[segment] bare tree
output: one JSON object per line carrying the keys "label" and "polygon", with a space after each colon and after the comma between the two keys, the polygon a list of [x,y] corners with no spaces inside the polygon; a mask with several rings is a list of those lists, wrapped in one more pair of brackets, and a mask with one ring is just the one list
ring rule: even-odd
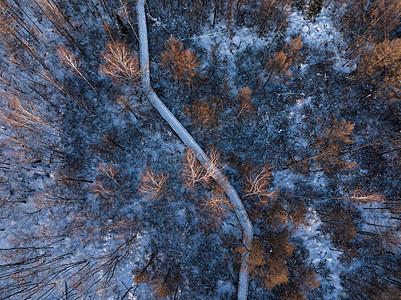
{"label": "bare tree", "polygon": [[165,187],[167,181],[168,175],[164,173],[160,169],[157,173],[150,168],[151,167],[147,167],[141,174],[140,181],[138,189],[141,194],[145,196],[149,199],[155,199],[161,195]]}
{"label": "bare tree", "polygon": [[44,114],[41,110],[43,109],[32,100],[22,95],[11,93],[4,93],[0,99],[2,102],[0,108],[0,118],[10,126],[16,128],[30,130],[42,135],[45,133],[61,137],[64,135],[52,122],[48,121]]}
{"label": "bare tree", "polygon": [[120,17],[128,23],[131,29],[137,40],[138,40],[138,37],[135,29],[131,20],[132,9],[128,0],[119,0],[119,1],[121,5],[120,14],[119,12]]}
{"label": "bare tree", "polygon": [[212,213],[214,218],[222,218],[226,216],[227,210],[231,209],[232,205],[228,199],[222,195],[219,194],[215,192],[212,192],[210,196],[202,203],[202,205],[208,212]]}
{"label": "bare tree", "polygon": [[357,204],[364,205],[374,203],[381,203],[385,201],[385,197],[383,194],[379,193],[370,193],[364,192],[361,188],[357,188],[349,198],[351,201]]}
{"label": "bare tree", "polygon": [[208,182],[212,177],[213,172],[220,168],[219,156],[216,150],[212,149],[209,155],[211,162],[207,169],[200,163],[191,149],[186,151],[184,158],[184,167],[182,175],[184,176],[185,180],[185,185],[192,188],[195,187],[196,183],[201,182]]}
{"label": "bare tree", "polygon": [[94,91],[98,93],[98,92],[95,87],[91,84],[84,74],[81,72],[80,68],[81,64],[80,60],[72,51],[65,47],[61,45],[58,46],[57,52],[59,56],[61,65],[69,72],[75,76],[81,77],[81,78],[85,80]]}
{"label": "bare tree", "polygon": [[271,191],[270,187],[271,171],[274,167],[267,164],[265,164],[260,171],[253,175],[251,175],[246,178],[245,191],[244,196],[253,196],[255,195],[267,197],[269,198],[273,196],[274,192],[275,191]]}
{"label": "bare tree", "polygon": [[140,69],[137,56],[129,49],[125,42],[118,42],[110,41],[106,43],[106,49],[102,54],[102,58],[104,62],[100,67],[100,71],[104,74],[112,78],[114,81],[119,82],[133,83],[135,88],[140,79]]}
{"label": "bare tree", "polygon": [[35,0],[33,1],[42,12],[45,17],[51,22],[58,32],[77,47],[81,52],[81,53],[85,54],[85,51],[82,46],[77,40],[72,30],[76,31],[75,27],[69,20],[65,13],[61,9],[57,3],[52,0]]}

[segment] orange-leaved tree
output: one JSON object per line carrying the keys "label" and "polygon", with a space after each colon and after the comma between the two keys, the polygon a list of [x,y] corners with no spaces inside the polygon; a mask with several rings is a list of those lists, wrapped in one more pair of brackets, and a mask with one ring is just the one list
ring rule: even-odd
{"label": "orange-leaved tree", "polygon": [[195,77],[198,73],[198,69],[201,64],[196,53],[188,49],[184,49],[183,44],[177,39],[172,35],[169,40],[165,44],[166,50],[161,53],[160,60],[160,66],[168,70],[173,79],[181,83],[186,83],[184,84],[190,85]]}

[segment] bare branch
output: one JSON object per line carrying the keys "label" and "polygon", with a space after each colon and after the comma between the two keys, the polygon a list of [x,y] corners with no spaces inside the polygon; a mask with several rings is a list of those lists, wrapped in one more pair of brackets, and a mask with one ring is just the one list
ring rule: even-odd
{"label": "bare branch", "polygon": [[247,180],[246,178],[245,192],[244,196],[252,196],[254,195],[271,197],[274,195],[274,191],[269,190],[270,185],[271,171],[273,167],[267,164],[265,164],[262,169],[261,171],[254,175],[248,176]]}
{"label": "bare branch", "polygon": [[358,204],[364,205],[374,203],[381,203],[385,200],[385,196],[383,194],[379,193],[370,194],[365,192],[361,189],[357,188],[349,199]]}
{"label": "bare branch", "polygon": [[138,189],[141,194],[145,196],[149,199],[153,199],[159,197],[162,193],[167,181],[168,174],[164,174],[161,170],[157,173],[149,167],[147,167],[144,172],[142,172]]}
{"label": "bare branch", "polygon": [[86,81],[91,87],[95,92],[97,92],[96,88],[91,84],[81,71],[80,69],[81,63],[80,59],[76,56],[75,57],[74,53],[67,48],[62,46],[63,45],[59,45],[57,52],[60,58],[60,63],[62,66],[64,68],[69,72],[75,76],[80,77]]}
{"label": "bare branch", "polygon": [[102,54],[102,58],[105,62],[100,66],[100,71],[104,74],[110,77],[117,82],[131,82],[135,83],[139,82],[140,78],[140,69],[138,63],[138,59],[136,55],[130,50],[124,42],[106,42],[106,50]]}

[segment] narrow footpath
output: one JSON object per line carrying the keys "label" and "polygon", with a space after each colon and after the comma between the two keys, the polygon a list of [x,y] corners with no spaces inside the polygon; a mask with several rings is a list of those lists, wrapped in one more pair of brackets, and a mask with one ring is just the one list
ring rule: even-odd
{"label": "narrow footpath", "polygon": [[[188,132],[164,104],[154,91],[150,84],[150,71],[148,45],[147,25],[145,11],[145,0],[137,0],[137,11],[140,51],[140,61],[142,72],[141,82],[143,90],[151,103],[168,123],[185,144],[189,148],[194,152],[198,159],[205,168],[212,170],[211,174],[213,179],[222,187],[229,198],[234,208],[235,213],[242,228],[243,234],[243,242],[247,249],[250,249],[253,239],[253,227],[241,200],[236,191],[225,176],[221,172],[217,167],[212,164],[209,158]],[[238,300],[244,300],[247,298],[249,277],[248,278],[247,266],[249,254],[246,250],[242,256],[238,287]]]}

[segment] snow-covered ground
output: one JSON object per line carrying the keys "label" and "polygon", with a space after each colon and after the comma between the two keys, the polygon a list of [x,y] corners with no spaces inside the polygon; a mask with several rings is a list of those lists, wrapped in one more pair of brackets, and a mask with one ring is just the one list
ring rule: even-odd
{"label": "snow-covered ground", "polygon": [[339,257],[342,253],[342,251],[336,248],[330,241],[330,237],[323,235],[320,228],[321,222],[316,211],[310,208],[308,213],[306,219],[308,225],[299,227],[293,237],[298,237],[303,240],[304,245],[309,252],[309,263],[314,266],[318,270],[327,270],[329,275],[324,277],[318,274],[321,287],[326,293],[323,299],[339,299],[345,296],[341,284],[340,274],[344,271],[344,267],[339,260]]}
{"label": "snow-covered ground", "polygon": [[[19,37],[28,39],[32,47],[50,69],[43,70],[39,62],[21,45],[10,50],[0,44],[2,74],[0,112],[8,110],[7,93],[21,93],[39,102],[40,111],[53,126],[43,136],[8,125],[0,118],[0,154],[0,261],[16,274],[10,277],[7,268],[0,268],[0,291],[14,292],[16,283],[23,289],[24,280],[46,280],[54,274],[34,270],[27,278],[14,278],[31,268],[17,263],[45,253],[46,259],[34,261],[38,265],[55,262],[50,270],[77,263],[69,272],[59,274],[48,282],[57,285],[53,297],[72,291],[71,297],[89,297],[95,299],[153,299],[154,282],[179,273],[171,282],[176,298],[231,299],[236,293],[239,299],[251,298],[260,299],[291,293],[297,278],[289,267],[296,261],[317,270],[321,288],[296,292],[307,296],[334,299],[348,298],[352,295],[347,277],[378,261],[365,245],[373,244],[380,248],[381,255],[398,258],[398,246],[394,249],[379,238],[382,233],[398,234],[399,221],[385,206],[397,202],[394,197],[386,204],[358,205],[347,198],[359,184],[395,195],[399,174],[397,162],[378,155],[373,150],[364,154],[354,151],[350,157],[362,166],[348,173],[328,174],[310,164],[311,170],[289,167],[291,161],[303,159],[320,150],[310,147],[327,119],[338,117],[356,123],[353,139],[368,139],[371,131],[379,135],[388,126],[388,132],[398,130],[397,120],[371,115],[373,125],[365,126],[367,117],[359,112],[371,109],[371,102],[357,103],[361,86],[350,84],[348,76],[356,67],[354,60],[347,63],[346,42],[338,28],[339,20],[327,6],[311,21],[295,5],[289,8],[288,27],[277,35],[271,48],[278,20],[274,20],[259,34],[258,1],[242,1],[243,5],[227,30],[225,11],[220,11],[214,27],[214,7],[204,7],[210,21],[202,20],[185,1],[137,1],[137,11],[142,72],[142,89],[140,93],[128,84],[113,81],[98,72],[104,61],[104,44],[114,38],[132,49],[133,54],[138,48],[136,26],[132,27],[122,5],[131,2],[115,0],[98,2],[58,1],[67,17],[67,26],[84,51],[80,52],[71,40],[57,30],[34,2],[18,1],[25,11],[17,14],[37,33],[38,43],[22,28]],[[236,249],[250,248],[254,229],[259,240],[275,231],[269,222],[276,222],[275,217],[267,214],[271,207],[267,204],[261,208],[256,197],[239,197],[246,189],[247,176],[264,164],[274,164],[268,189],[277,191],[279,205],[291,217],[300,199],[299,211],[307,210],[306,220],[295,219],[299,225],[288,238],[297,255],[285,257],[290,274],[289,282],[272,289],[262,289],[259,278],[250,280],[246,271],[248,255],[246,250],[241,258]],[[178,82],[157,66],[164,43],[170,34],[180,37],[185,46],[194,47],[203,63],[199,75],[190,87]],[[330,235],[332,229],[324,216],[324,206],[337,196],[338,205],[348,210],[357,232],[348,246],[360,256],[350,258]],[[259,80],[269,76],[261,58],[270,58],[286,48],[285,43],[299,35],[303,38],[302,62],[288,67],[293,76],[275,76],[261,89]],[[201,162],[212,169],[215,181],[189,189],[182,182],[182,157],[186,146],[194,150]],[[162,196],[156,199],[144,198],[137,189],[147,166],[169,176]],[[209,225],[211,214],[202,205],[205,198],[217,191],[229,195],[235,210],[227,210],[227,217]],[[62,68],[56,51],[59,44],[71,50],[82,61],[82,71],[88,78],[88,82]],[[216,124],[207,128],[198,126],[185,109],[199,101],[216,110]],[[112,254],[119,259],[124,251],[113,252],[131,236],[135,236],[127,255],[115,268],[110,283],[99,280],[111,270],[101,264]],[[211,162],[203,150],[215,145],[222,154],[222,163],[230,167],[220,171]],[[145,281],[134,285],[135,276],[154,255],[158,254]],[[238,91],[246,86],[252,93],[243,111]],[[103,176],[99,168],[102,164],[115,167],[117,179]],[[122,96],[131,101],[133,113],[125,113],[116,101]],[[94,264],[80,273],[81,260]],[[141,102],[142,90],[164,120],[147,101]],[[135,7],[126,7],[134,24]],[[82,278],[89,287],[72,287]],[[293,230],[296,225],[289,221],[281,225]],[[95,194],[94,187],[105,188],[103,195]],[[58,256],[72,250],[70,254],[56,263]],[[45,81],[44,74],[48,74],[58,82]],[[359,282],[363,287],[368,286],[362,273]],[[15,143],[8,143],[8,136],[21,139]],[[267,239],[262,255],[269,256]],[[298,254],[306,258],[304,263],[297,261]],[[59,241],[48,248],[55,235]],[[32,157],[24,156],[30,146]],[[58,138],[58,129],[67,135]],[[229,1],[216,1],[224,7]],[[217,55],[211,59],[213,49]]]}
{"label": "snow-covered ground", "polygon": [[355,62],[352,61],[345,64],[347,60],[344,57],[346,52],[342,51],[346,48],[346,43],[343,41],[341,33],[337,30],[333,23],[332,14],[332,9],[330,8],[323,8],[322,10],[313,22],[312,22],[302,13],[296,10],[291,13],[289,19],[289,26],[287,30],[287,40],[294,36],[301,35],[303,43],[312,49],[322,52],[329,51],[335,55],[331,55],[330,60],[334,60],[334,69],[341,72],[348,73],[352,72],[356,67]]}

